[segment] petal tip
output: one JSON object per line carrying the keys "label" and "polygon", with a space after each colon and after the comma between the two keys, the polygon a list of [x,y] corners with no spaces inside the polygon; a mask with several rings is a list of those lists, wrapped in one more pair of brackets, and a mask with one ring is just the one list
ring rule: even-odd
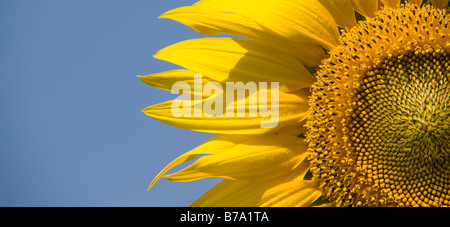
{"label": "petal tip", "polygon": [[169,12],[173,11],[172,10],[168,11],[164,13],[157,17],[159,19],[168,19],[167,15],[171,13]]}

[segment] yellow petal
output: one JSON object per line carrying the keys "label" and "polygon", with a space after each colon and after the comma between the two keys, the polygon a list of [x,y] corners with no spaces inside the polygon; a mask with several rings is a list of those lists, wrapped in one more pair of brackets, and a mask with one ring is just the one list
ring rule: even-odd
{"label": "yellow petal", "polygon": [[325,7],[315,0],[281,0],[277,1],[269,0],[204,0],[193,5],[198,7],[225,12],[232,12],[249,18],[258,23],[262,26],[282,36],[295,41],[314,43],[321,45],[327,49],[331,49],[339,44],[339,32],[333,18],[325,8]]}
{"label": "yellow petal", "polygon": [[366,17],[374,17],[375,15],[375,13],[378,9],[378,0],[352,0],[353,5],[355,10],[362,15]]}
{"label": "yellow petal", "polygon": [[431,4],[437,8],[439,8],[443,9],[447,7],[448,5],[449,0],[430,0]]}
{"label": "yellow petal", "polygon": [[180,156],[173,161],[169,164],[154,178],[150,184],[149,189],[165,174],[171,169],[176,166],[180,164],[196,158],[201,155],[206,154],[210,155],[215,154],[226,151],[247,138],[249,136],[242,135],[236,136],[238,135],[217,135],[212,138],[201,145],[190,151]]}
{"label": "yellow petal", "polygon": [[197,180],[208,177],[217,177],[242,180],[263,180],[278,177],[291,171],[308,157],[307,144],[304,140],[294,136],[285,136],[270,134],[268,135],[259,135],[248,138],[225,152],[202,157],[194,163],[183,170],[167,176],[165,178],[172,181],[184,182]]}
{"label": "yellow petal", "polygon": [[163,60],[176,64],[209,78],[214,81],[224,82],[227,81],[236,82],[241,81],[245,83],[249,81],[260,82],[280,82],[280,91],[293,91],[310,86],[316,80],[298,60],[294,57],[254,41],[235,38],[200,38],[181,42],[165,48],[157,53],[154,57]]}
{"label": "yellow petal", "polygon": [[295,42],[272,32],[269,32],[260,25],[250,19],[240,15],[232,13],[227,13],[195,7],[189,6],[185,7],[181,7],[167,12],[160,16],[160,18],[169,18],[184,24],[196,31],[206,35],[216,35],[224,33],[243,37],[257,41],[278,49],[284,52],[295,56],[305,64],[311,66],[318,66],[320,62],[325,56],[323,49],[318,45],[307,43],[303,43]]}
{"label": "yellow petal", "polygon": [[420,6],[422,4],[423,0],[408,0],[408,2],[419,5]]}
{"label": "yellow petal", "polygon": [[275,134],[289,136],[297,136],[304,135],[306,131],[306,129],[304,125],[306,124],[306,120],[304,120],[295,125],[289,125],[285,127],[283,127],[274,132]]}
{"label": "yellow petal", "polygon": [[400,5],[401,0],[381,0],[381,1],[384,5],[385,7],[398,8]]}
{"label": "yellow petal", "polygon": [[333,0],[318,0],[330,13],[333,17],[337,24],[341,27],[351,28],[357,24],[354,13],[354,9],[351,1]]}
{"label": "yellow petal", "polygon": [[[278,104],[270,98],[272,94],[269,90],[259,89],[259,95],[266,93],[268,99],[263,101],[271,106],[262,109],[263,105],[259,105],[263,99],[258,100],[258,102],[250,102],[249,97],[256,97],[248,95],[244,100],[235,99],[230,102],[221,110],[223,114],[209,115],[205,108],[209,106],[204,103],[209,100],[174,100],[151,106],[142,111],[149,116],[168,124],[178,127],[196,131],[205,132],[227,134],[261,134],[276,130],[283,127],[296,124],[307,118],[308,103],[307,96],[308,92],[303,90],[293,93],[287,93],[279,92]],[[243,110],[244,115],[238,115],[236,110]],[[251,115],[251,110],[257,110],[256,115]],[[230,115],[226,113],[230,110]],[[219,99],[223,98],[218,95]],[[215,95],[211,97],[217,98]],[[223,104],[227,103],[224,100]]]}
{"label": "yellow petal", "polygon": [[[177,92],[183,88],[186,83],[190,87],[195,87],[195,73],[189,70],[178,69],[180,70],[173,70],[154,74],[143,76],[137,76],[145,83],[156,88],[164,90]],[[204,98],[209,97],[209,94],[204,93],[197,90],[193,90],[188,93],[179,94],[189,99],[193,99],[197,95]],[[203,77],[201,82],[202,86],[210,82],[207,78]]]}
{"label": "yellow petal", "polygon": [[295,170],[290,173],[280,177],[269,180],[259,181],[243,181],[226,179],[219,183],[191,205],[195,207],[247,207],[270,206],[278,207],[299,206],[309,206],[315,200],[320,197],[321,193],[316,182],[303,180],[304,175],[308,169],[309,164],[305,162]]}
{"label": "yellow petal", "polygon": [[304,207],[309,206],[322,195],[318,187],[318,183],[313,181],[290,181],[292,182],[285,183],[266,191],[264,195],[264,203],[261,204],[262,207]]}

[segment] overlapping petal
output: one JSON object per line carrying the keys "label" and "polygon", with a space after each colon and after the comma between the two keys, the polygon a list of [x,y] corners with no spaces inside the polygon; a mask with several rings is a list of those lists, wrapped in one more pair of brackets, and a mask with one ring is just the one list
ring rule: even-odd
{"label": "overlapping petal", "polygon": [[334,0],[318,0],[321,4],[325,6],[333,17],[336,22],[338,26],[343,27],[350,28],[356,25],[357,23],[354,13],[354,7],[352,3],[352,1]]}
{"label": "overlapping petal", "polygon": [[283,136],[272,134],[261,135],[253,136],[235,145],[225,152],[218,153],[202,157],[194,163],[186,168],[176,173],[166,176],[165,178],[172,181],[184,182],[197,180],[208,177],[217,177],[238,180],[265,180],[281,176],[291,171],[299,165],[308,156],[307,147],[307,143],[302,139],[295,136]]}
{"label": "overlapping petal", "polygon": [[[182,69],[178,69],[144,76],[137,76],[145,83],[156,88],[163,90],[171,91],[176,93],[186,87],[194,88],[194,86],[198,86],[195,80],[195,73],[189,70]],[[190,99],[194,99],[194,97],[199,97],[206,98],[210,96],[210,94],[205,93],[198,89],[192,89],[187,93],[178,94]],[[201,77],[201,82],[200,86],[204,87],[203,86],[211,81],[205,77]]]}
{"label": "overlapping petal", "polygon": [[170,163],[154,178],[150,184],[149,189],[165,174],[171,169],[176,166],[180,164],[196,158],[201,155],[207,154],[210,155],[220,153],[226,151],[235,146],[246,139],[250,136],[244,135],[229,135],[219,134],[210,139],[204,143],[200,145],[194,149],[180,156]]}
{"label": "overlapping petal", "polygon": [[375,12],[377,11],[379,7],[378,0],[352,0],[352,3],[355,10],[362,15],[366,17],[371,17],[375,16]]}
{"label": "overlapping petal", "polygon": [[[206,116],[208,111],[204,111],[205,102],[211,99],[201,100],[173,100],[148,107],[142,111],[149,116],[166,123],[178,127],[203,132],[227,134],[261,134],[277,130],[277,129],[291,125],[297,125],[307,117],[308,103],[307,96],[308,92],[304,90],[292,93],[288,93],[280,92],[277,103],[272,102],[270,89],[260,89],[257,94],[266,93],[268,98],[262,102],[266,102],[260,106],[262,98],[256,102],[249,101],[255,96],[248,95],[244,100],[236,100],[229,102],[223,101],[224,106],[222,110],[223,115],[218,115]],[[234,114],[230,115],[226,114],[228,108],[233,110]],[[244,116],[239,116],[236,110],[243,110]],[[185,115],[179,114],[177,108],[179,108],[181,112],[187,110]],[[257,110],[256,116],[251,116],[252,110]],[[212,97],[218,101],[223,97]],[[260,108],[266,104],[269,106],[265,108]],[[266,127],[264,124],[273,126]],[[196,112],[200,114],[196,116]]]}
{"label": "overlapping petal", "polygon": [[280,91],[294,91],[308,87],[316,80],[299,61],[294,57],[286,54],[277,50],[250,40],[235,38],[200,38],[181,42],[165,48],[156,53],[154,57],[163,60],[176,64],[209,78],[213,81],[224,82],[228,81],[235,82],[241,81],[245,83],[249,81],[258,82],[280,82]]}
{"label": "overlapping petal", "polygon": [[277,1],[269,0],[249,0],[245,1],[237,0],[204,0],[193,5],[198,7],[218,11],[235,13],[249,18],[258,23],[265,28],[291,40],[296,41],[312,43],[321,45],[327,49],[331,49],[339,44],[339,32],[333,18],[325,7],[316,0],[281,0]]}
{"label": "overlapping petal", "polygon": [[264,207],[270,206],[275,207],[302,206],[308,206],[322,195],[318,187],[317,182],[305,180],[303,179],[309,167],[308,162],[304,162],[288,174],[273,179],[261,181],[240,181],[225,179],[210,190],[192,204],[192,206],[217,207],[255,207],[259,206]]}
{"label": "overlapping petal", "polygon": [[296,57],[303,63],[309,66],[317,67],[325,56],[323,49],[320,46],[309,43],[294,42],[264,28],[262,26],[248,18],[237,14],[211,10],[192,6],[187,6],[174,9],[163,14],[159,18],[169,18],[184,24],[188,26],[194,30],[203,34],[211,36],[221,34],[228,34],[242,37],[257,41],[264,44],[280,50]]}
{"label": "overlapping petal", "polygon": [[400,5],[401,0],[381,0],[381,1],[384,5],[385,7],[398,8]]}

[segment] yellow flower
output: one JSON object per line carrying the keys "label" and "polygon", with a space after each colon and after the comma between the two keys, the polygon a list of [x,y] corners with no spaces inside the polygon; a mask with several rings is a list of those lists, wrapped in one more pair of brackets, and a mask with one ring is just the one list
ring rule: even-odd
{"label": "yellow flower", "polygon": [[[160,17],[176,20],[203,34],[210,36],[224,33],[243,38],[204,38],[184,41],[168,47],[156,53],[155,57],[187,68],[139,77],[146,83],[157,88],[178,92],[190,101],[177,99],[145,108],[144,113],[168,124],[200,132],[217,133],[213,138],[177,158],[159,173],[151,183],[150,188],[175,165],[200,157],[193,164],[178,172],[165,176],[170,181],[185,182],[210,177],[225,178],[195,202],[194,206],[450,206],[450,38],[448,0],[412,0],[405,2],[397,0],[203,0],[191,6],[178,8],[165,13]],[[223,89],[236,82],[260,85],[257,95],[249,92],[237,99],[228,99]],[[174,114],[173,107],[187,107],[182,114]],[[234,110],[243,110],[242,115],[226,112],[230,106]],[[264,120],[273,123],[270,127],[263,127]],[[256,104],[259,108],[257,114],[252,113]],[[269,104],[269,108],[261,108],[261,104]],[[241,88],[250,91],[250,86]]]}

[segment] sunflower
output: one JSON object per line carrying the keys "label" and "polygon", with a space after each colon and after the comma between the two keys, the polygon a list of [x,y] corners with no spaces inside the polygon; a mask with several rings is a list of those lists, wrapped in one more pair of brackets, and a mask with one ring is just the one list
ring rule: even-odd
{"label": "sunflower", "polygon": [[[163,176],[170,181],[185,182],[211,177],[224,178],[195,202],[192,206],[409,206],[450,206],[450,38],[448,0],[378,0],[202,0],[193,5],[174,9],[160,16],[180,22],[205,35],[229,34],[231,37],[211,37],[182,41],[155,53],[155,58],[176,64],[184,68],[140,77],[143,82],[160,89],[180,91],[183,86],[204,86],[204,90],[181,93],[189,110],[174,117],[173,106],[179,106],[181,100],[172,100],[146,108],[142,111],[149,116],[171,125],[196,131],[218,134],[209,140],[174,160],[155,177],[150,188]],[[271,83],[258,89],[258,93],[270,96],[258,102],[270,103],[270,108],[258,108],[258,114],[228,115],[216,112],[223,107],[241,107],[248,112],[252,108],[250,91],[238,100],[228,101],[218,88],[238,81],[245,83]],[[268,111],[277,109],[275,127],[262,127],[261,122],[268,120]],[[165,175],[174,166],[194,159],[198,160],[180,171]],[[201,112],[202,105],[213,103],[216,108],[213,115]]]}

